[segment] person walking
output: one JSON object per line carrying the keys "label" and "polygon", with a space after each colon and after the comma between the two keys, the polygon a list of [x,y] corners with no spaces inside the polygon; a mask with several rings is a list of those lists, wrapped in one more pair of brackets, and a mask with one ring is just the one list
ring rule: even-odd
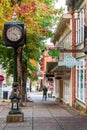
{"label": "person walking", "polygon": [[46,85],[44,85],[43,92],[43,99],[44,97],[46,101],[47,98],[47,93],[48,89],[47,89]]}

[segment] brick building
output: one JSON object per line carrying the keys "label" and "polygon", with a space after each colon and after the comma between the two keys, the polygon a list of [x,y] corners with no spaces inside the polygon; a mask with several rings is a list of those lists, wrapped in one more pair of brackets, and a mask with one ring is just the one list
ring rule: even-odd
{"label": "brick building", "polygon": [[[49,55],[47,50],[43,52],[43,56],[44,55],[41,59],[41,63],[39,75],[41,77],[40,81],[41,79],[40,84],[40,89],[42,90],[45,83],[48,87],[49,85],[49,83],[48,78],[53,77],[54,77],[54,75],[50,75],[48,71],[47,73],[47,66],[49,69],[48,64],[50,63],[54,63],[55,61],[56,60]],[[47,45],[48,49],[50,46],[50,45]],[[52,47],[53,46],[51,46],[51,47]],[[47,76],[48,75],[50,76]]]}
{"label": "brick building", "polygon": [[[66,0],[67,10],[68,11],[67,14],[63,14],[62,19],[61,17],[60,21],[57,26],[54,36],[52,37],[52,41],[55,46],[56,49],[61,51],[60,56],[56,57],[56,62],[58,62],[58,65],[57,65],[50,70],[51,71],[49,72],[54,74],[55,86],[55,96],[65,103],[71,106],[73,106],[81,110],[81,109],[87,112],[87,53],[87,48],[86,44],[87,40],[85,40],[85,47],[84,44],[84,36],[87,36],[86,34],[87,32],[85,28],[85,27],[87,24],[87,0]],[[66,57],[73,57],[75,61],[75,63],[68,61],[68,63],[64,64],[65,62]],[[80,17],[76,18],[76,15]],[[60,64],[61,63],[63,64]]]}

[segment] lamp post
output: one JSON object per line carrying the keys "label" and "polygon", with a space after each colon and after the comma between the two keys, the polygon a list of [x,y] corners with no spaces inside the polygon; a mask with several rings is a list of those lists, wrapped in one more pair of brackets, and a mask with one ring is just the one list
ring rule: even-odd
{"label": "lamp post", "polygon": [[21,98],[20,94],[19,96],[17,92],[18,87],[18,83],[17,78],[18,80],[17,73],[17,49],[18,48],[14,47],[14,76],[13,89],[13,93],[10,97],[12,105],[11,103],[11,111],[10,109],[9,114],[21,114],[22,113],[20,109],[19,108],[19,101]]}
{"label": "lamp post", "polygon": [[17,78],[18,80],[17,71],[17,50],[19,47],[24,45],[26,41],[26,28],[25,28],[23,23],[21,22],[16,22],[16,21],[17,16],[15,12],[12,17],[14,21],[15,22],[8,22],[4,24],[3,35],[3,39],[7,47],[12,47],[14,50],[14,76],[13,87],[13,91],[10,97],[11,101],[11,108],[8,114],[7,118],[7,122],[14,122],[23,121],[24,119],[23,113],[21,111],[19,107],[19,101],[21,98],[20,94],[19,96],[17,89],[18,91],[18,82]]}

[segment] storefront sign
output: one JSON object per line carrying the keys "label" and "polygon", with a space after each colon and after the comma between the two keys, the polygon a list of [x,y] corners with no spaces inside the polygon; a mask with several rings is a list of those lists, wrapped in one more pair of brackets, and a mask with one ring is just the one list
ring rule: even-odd
{"label": "storefront sign", "polygon": [[43,79],[43,76],[38,76],[38,80]]}
{"label": "storefront sign", "polygon": [[82,63],[74,58],[75,57],[69,55],[67,56],[66,56],[63,62],[58,62],[58,66],[66,66],[67,68],[71,68],[75,66],[76,65],[81,65]]}

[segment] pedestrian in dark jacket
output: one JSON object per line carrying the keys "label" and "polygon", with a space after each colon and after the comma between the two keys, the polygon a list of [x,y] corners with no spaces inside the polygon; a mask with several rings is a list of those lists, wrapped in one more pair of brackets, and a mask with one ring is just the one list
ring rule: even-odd
{"label": "pedestrian in dark jacket", "polygon": [[47,98],[47,92],[48,90],[46,86],[44,86],[43,91],[43,99],[44,97],[46,101]]}

